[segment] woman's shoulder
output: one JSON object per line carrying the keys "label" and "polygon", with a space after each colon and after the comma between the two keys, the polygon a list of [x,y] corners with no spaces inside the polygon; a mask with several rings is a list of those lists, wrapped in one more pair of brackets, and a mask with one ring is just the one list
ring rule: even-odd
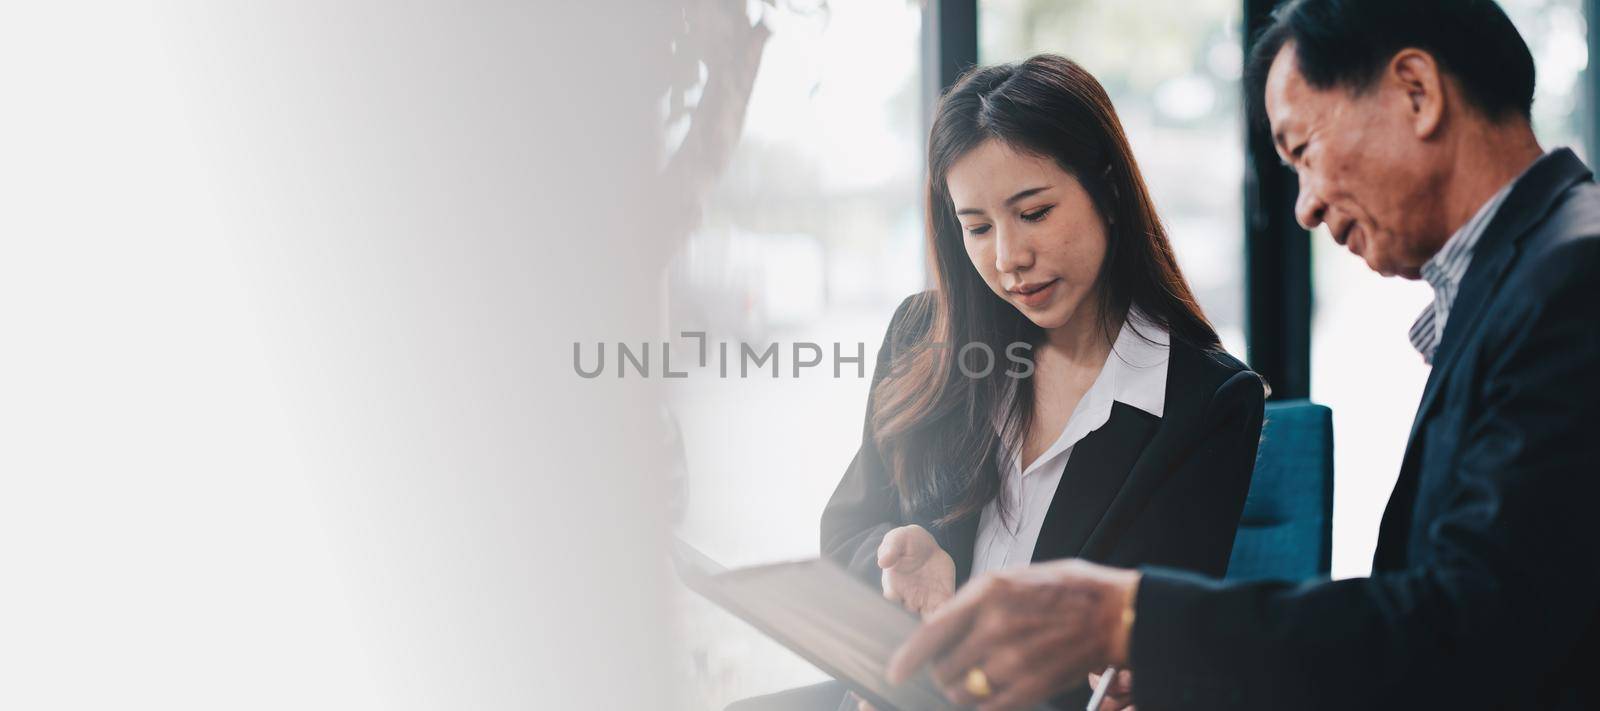
{"label": "woman's shoulder", "polygon": [[898,348],[911,344],[927,333],[931,326],[937,303],[937,292],[931,289],[909,295],[902,300],[891,318],[886,340]]}
{"label": "woman's shoulder", "polygon": [[931,318],[937,299],[937,291],[929,289],[920,292],[911,294],[902,299],[894,313],[891,325],[901,322],[903,318],[909,316],[914,317]]}
{"label": "woman's shoulder", "polygon": [[1264,379],[1236,357],[1219,347],[1198,345],[1174,336],[1171,341],[1171,364],[1169,368],[1170,385],[1215,397],[1264,399],[1268,390]]}

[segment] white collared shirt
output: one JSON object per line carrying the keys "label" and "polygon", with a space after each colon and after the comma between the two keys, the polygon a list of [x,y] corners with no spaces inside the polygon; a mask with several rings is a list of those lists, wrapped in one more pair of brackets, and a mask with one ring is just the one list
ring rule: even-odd
{"label": "white collared shirt", "polygon": [[[1113,402],[1120,402],[1160,418],[1163,413],[1170,348],[1169,332],[1130,310],[1129,323],[1124,324],[1098,376],[1080,400],[1056,441],[1022,472],[1018,455],[1012,452],[1003,457],[1001,495],[988,503],[981,512],[973,554],[972,576],[990,570],[1030,564],[1044,518],[1048,512],[1073,449],[1078,442],[1108,422]],[[1002,518],[999,507],[1003,497],[1008,514]]]}

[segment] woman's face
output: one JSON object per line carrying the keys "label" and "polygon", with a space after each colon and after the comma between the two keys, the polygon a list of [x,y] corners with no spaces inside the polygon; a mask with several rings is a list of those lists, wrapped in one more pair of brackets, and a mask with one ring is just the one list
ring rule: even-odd
{"label": "woman's face", "polygon": [[994,293],[1012,304],[1036,325],[1047,330],[1065,325],[1091,304],[1108,245],[1107,228],[1082,185],[1048,158],[1019,153],[1001,141],[989,139],[957,160],[948,171],[947,184],[955,211],[962,225],[964,246],[973,265]]}

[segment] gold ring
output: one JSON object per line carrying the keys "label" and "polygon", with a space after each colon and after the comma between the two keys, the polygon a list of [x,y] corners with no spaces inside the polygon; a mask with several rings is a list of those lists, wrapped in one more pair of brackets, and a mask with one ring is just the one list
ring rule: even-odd
{"label": "gold ring", "polygon": [[986,698],[992,694],[992,689],[985,673],[977,667],[972,667],[967,672],[964,683],[964,687],[967,692],[979,699]]}

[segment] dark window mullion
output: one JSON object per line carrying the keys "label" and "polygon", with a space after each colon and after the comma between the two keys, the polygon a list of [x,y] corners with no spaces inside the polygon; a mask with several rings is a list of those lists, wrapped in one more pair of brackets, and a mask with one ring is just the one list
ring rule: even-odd
{"label": "dark window mullion", "polygon": [[[1247,115],[1245,195],[1246,327],[1248,358],[1251,367],[1269,380],[1273,399],[1309,398],[1312,301],[1312,256],[1309,235],[1294,219],[1294,205],[1299,187],[1295,175],[1281,164],[1272,144],[1268,127]],[[1244,54],[1248,57],[1252,40],[1269,19],[1270,12],[1280,0],[1244,0]]]}

